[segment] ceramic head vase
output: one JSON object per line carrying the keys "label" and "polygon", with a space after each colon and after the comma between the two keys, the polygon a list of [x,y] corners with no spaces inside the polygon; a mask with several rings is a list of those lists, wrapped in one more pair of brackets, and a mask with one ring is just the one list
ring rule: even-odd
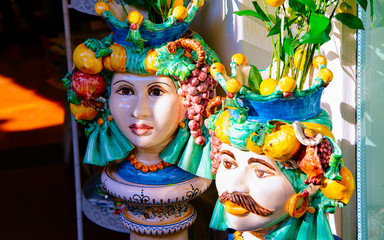
{"label": "ceramic head vase", "polygon": [[288,88],[282,81],[275,85],[269,94],[265,95],[252,91],[249,85],[251,66],[247,64],[246,57],[240,54],[234,57],[231,64],[232,75],[228,77],[222,64],[214,64],[211,69],[214,76],[227,92],[227,98],[218,97],[209,103],[208,110],[212,112],[215,107],[222,106],[205,122],[212,137],[210,157],[212,161],[212,170],[216,175],[216,182],[219,198],[210,227],[223,230],[228,227],[238,231],[236,235],[248,239],[334,239],[325,213],[333,213],[336,207],[344,207],[348,202],[354,190],[354,181],[351,173],[343,164],[342,153],[331,132],[332,124],[329,116],[320,106],[321,93],[328,84],[330,79],[319,75],[308,89],[299,92],[295,86]]}
{"label": "ceramic head vase", "polygon": [[[217,83],[209,73],[210,64],[219,61],[216,55],[204,42],[198,34],[187,30],[196,13],[202,5],[203,1],[192,1],[186,6],[180,1],[172,1],[172,5],[166,6],[168,14],[162,23],[156,23],[144,18],[156,10],[152,5],[141,6],[139,2],[123,6],[111,1],[101,1],[95,4],[95,12],[106,20],[113,33],[100,40],[90,38],[76,47],[73,54],[74,68],[63,80],[65,86],[68,90],[68,97],[71,111],[77,121],[85,126],[85,131],[89,139],[84,162],[103,166],[114,160],[125,159],[131,152],[146,166],[154,165],[150,170],[146,167],[142,171],[152,171],[162,161],[175,164],[192,173],[208,178],[212,178],[209,165],[203,167],[199,164],[201,154],[207,144],[206,139],[208,135],[203,124],[207,103],[214,97]],[[147,8],[148,12],[138,11],[133,7]],[[193,154],[186,155],[182,154],[186,148]]]}

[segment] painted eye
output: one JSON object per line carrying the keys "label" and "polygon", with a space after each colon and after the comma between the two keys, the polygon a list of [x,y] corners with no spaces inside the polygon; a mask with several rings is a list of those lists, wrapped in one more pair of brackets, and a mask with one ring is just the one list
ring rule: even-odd
{"label": "painted eye", "polygon": [[274,174],[268,171],[264,171],[264,170],[257,169],[256,171],[255,169],[255,173],[258,178],[266,178],[274,175]]}
{"label": "painted eye", "polygon": [[120,95],[133,95],[134,93],[134,92],[131,88],[124,86],[120,88],[115,92],[118,93]]}
{"label": "painted eye", "polygon": [[226,160],[225,161],[224,159],[223,164],[226,169],[234,169],[238,166],[236,164],[230,161]]}
{"label": "painted eye", "polygon": [[160,96],[164,94],[165,92],[163,89],[156,87],[152,88],[149,90],[149,95],[154,96]]}

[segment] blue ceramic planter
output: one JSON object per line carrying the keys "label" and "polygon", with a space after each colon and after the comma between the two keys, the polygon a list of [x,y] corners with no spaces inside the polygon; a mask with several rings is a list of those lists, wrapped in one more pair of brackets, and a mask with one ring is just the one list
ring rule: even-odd
{"label": "blue ceramic planter", "polygon": [[250,100],[244,97],[241,97],[239,103],[243,107],[249,108],[248,115],[248,120],[251,121],[266,122],[269,120],[276,119],[290,121],[303,121],[314,117],[321,113],[321,98],[324,87],[320,87],[310,94],[306,95],[299,96],[294,92],[291,97],[287,98],[281,96],[265,101]]}
{"label": "blue ceramic planter", "polygon": [[[148,41],[143,42],[144,46],[150,46],[154,47],[159,46],[170,41],[174,41],[176,39],[180,38],[183,33],[187,30],[190,24],[185,22],[178,22],[170,27],[165,29],[161,31],[150,31],[144,27],[140,27],[139,31],[142,38]],[[113,40],[117,43],[123,45],[135,45],[132,43],[125,40],[131,28],[119,28],[108,22],[107,22],[111,29],[113,33]]]}

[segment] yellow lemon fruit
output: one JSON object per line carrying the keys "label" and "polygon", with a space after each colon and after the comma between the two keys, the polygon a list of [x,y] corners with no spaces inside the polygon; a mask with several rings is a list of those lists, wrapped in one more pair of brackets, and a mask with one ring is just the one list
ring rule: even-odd
{"label": "yellow lemon fruit", "polygon": [[173,8],[172,14],[177,20],[181,20],[186,18],[188,14],[187,8],[183,6],[175,6],[177,7]]}
{"label": "yellow lemon fruit", "polygon": [[321,55],[318,55],[314,57],[312,61],[312,65],[317,69],[319,69],[321,65],[325,65],[326,67],[327,63],[327,59],[325,57]]}
{"label": "yellow lemon fruit", "polygon": [[346,13],[354,15],[357,13],[354,11],[352,6],[345,2],[342,2],[339,7],[338,12],[339,13]]}
{"label": "yellow lemon fruit", "polygon": [[102,16],[102,13],[105,11],[110,11],[110,8],[108,4],[104,2],[99,2],[95,4],[95,12],[100,16]]}
{"label": "yellow lemon fruit", "polygon": [[283,161],[287,160],[294,156],[300,147],[300,143],[295,136],[295,132],[293,127],[287,124],[281,124],[283,125],[278,125],[274,128],[270,134],[266,134],[263,149],[264,154],[273,159]]}
{"label": "yellow lemon fruit", "polygon": [[85,73],[92,74],[96,74],[102,71],[103,67],[102,58],[96,58],[94,52],[88,48],[82,43],[76,47],[73,53],[73,62],[76,68]]}
{"label": "yellow lemon fruit", "polygon": [[348,204],[349,201],[352,195],[355,188],[355,184],[352,173],[344,166],[340,171],[340,176],[341,174],[342,179],[341,181],[326,179],[320,189],[325,196],[331,199],[338,200],[344,203],[344,204]]}
{"label": "yellow lemon fruit", "polygon": [[280,5],[284,4],[285,0],[266,0],[266,1],[270,6],[275,7],[282,6]]}
{"label": "yellow lemon fruit", "polygon": [[[300,49],[296,51],[294,55],[293,64],[294,62],[294,68],[297,69],[299,64],[300,61],[300,66],[299,70],[302,71],[303,71],[305,63],[306,55],[307,55],[307,51],[305,50]],[[301,57],[301,62],[300,60]]]}
{"label": "yellow lemon fruit", "polygon": [[157,61],[157,55],[158,55],[156,51],[152,49],[150,50],[149,50],[145,59],[144,62],[146,70],[149,73],[156,73],[157,71],[157,67],[156,69],[155,64]]}
{"label": "yellow lemon fruit", "polygon": [[330,129],[326,126],[321,124],[310,122],[302,122],[302,123],[305,127],[310,129],[314,131],[323,135],[323,136],[327,136],[334,139],[336,138],[334,136]]}
{"label": "yellow lemon fruit", "polygon": [[233,62],[234,62],[239,65],[242,65],[247,63],[247,58],[245,57],[246,56],[240,53],[236,53],[238,54],[234,54],[231,59],[232,61]]}
{"label": "yellow lemon fruit", "polygon": [[[184,1],[182,0],[174,0],[173,7],[174,8],[177,6],[184,6]],[[172,0],[167,0],[167,8],[169,9],[171,6],[170,7]]]}
{"label": "yellow lemon fruit", "polygon": [[325,83],[328,83],[332,81],[333,79],[333,75],[332,71],[327,68],[324,68],[320,70],[318,74],[318,78],[319,78],[323,79]]}
{"label": "yellow lemon fruit", "polygon": [[98,112],[97,110],[92,107],[87,107],[81,104],[78,105],[70,103],[70,110],[71,112],[77,120],[92,120],[97,116]]}
{"label": "yellow lemon fruit", "polygon": [[260,94],[263,95],[269,95],[273,93],[275,91],[276,87],[278,84],[277,80],[270,78],[263,80],[260,85]]}
{"label": "yellow lemon fruit", "polygon": [[224,204],[224,207],[227,212],[234,215],[243,215],[249,212],[248,210],[230,201],[226,201]]}
{"label": "yellow lemon fruit", "polygon": [[143,15],[139,12],[135,10],[136,11],[133,11],[129,12],[129,13],[127,17],[128,21],[132,24],[132,23],[140,25],[142,23],[143,19]]}
{"label": "yellow lemon fruit", "polygon": [[215,63],[214,62],[210,68],[210,73],[213,77],[214,76],[219,72],[223,74],[224,75],[226,71],[225,70],[225,66],[222,64],[218,62]]}
{"label": "yellow lemon fruit", "polygon": [[103,60],[104,66],[107,70],[114,71],[118,71],[123,72],[125,71],[126,59],[126,52],[125,48],[120,45],[116,43],[114,43],[110,48],[112,51],[112,53],[104,58]]}
{"label": "yellow lemon fruit", "polygon": [[293,78],[289,76],[284,76],[279,80],[278,85],[281,91],[286,92],[293,92],[296,86],[296,80]]}
{"label": "yellow lemon fruit", "polygon": [[238,80],[234,78],[230,78],[226,83],[225,86],[225,90],[226,88],[227,92],[235,94],[236,93],[241,89],[242,85],[239,80]]}
{"label": "yellow lemon fruit", "polygon": [[228,135],[228,130],[230,122],[230,114],[228,110],[222,113],[215,122],[214,124],[215,126],[215,130],[214,130],[216,137],[218,137],[220,140],[222,142],[230,145],[230,143]]}
{"label": "yellow lemon fruit", "polygon": [[262,146],[258,146],[255,142],[252,141],[252,137],[256,135],[256,136],[258,135],[254,132],[247,138],[246,147],[247,149],[257,154],[263,154],[263,151]]}
{"label": "yellow lemon fruit", "polygon": [[193,0],[191,1],[194,5],[195,3],[199,8],[203,6],[205,2],[205,0]]}

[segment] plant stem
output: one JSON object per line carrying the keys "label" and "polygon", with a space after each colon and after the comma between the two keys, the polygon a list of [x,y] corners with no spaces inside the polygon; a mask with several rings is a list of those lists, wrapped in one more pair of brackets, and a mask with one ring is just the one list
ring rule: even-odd
{"label": "plant stem", "polygon": [[271,78],[272,71],[273,61],[273,60],[275,56],[273,51],[270,63],[269,72],[269,78]]}
{"label": "plant stem", "polygon": [[119,0],[120,4],[121,5],[126,16],[127,18],[128,14],[124,6],[124,5],[121,0]]}
{"label": "plant stem", "polygon": [[313,59],[314,51],[315,53],[316,44],[308,44],[307,49],[307,55],[305,61],[305,65],[303,70],[303,74],[301,76],[300,80],[299,89],[300,91],[303,90],[303,87],[306,80],[306,78],[308,74],[311,62],[311,59]]}

